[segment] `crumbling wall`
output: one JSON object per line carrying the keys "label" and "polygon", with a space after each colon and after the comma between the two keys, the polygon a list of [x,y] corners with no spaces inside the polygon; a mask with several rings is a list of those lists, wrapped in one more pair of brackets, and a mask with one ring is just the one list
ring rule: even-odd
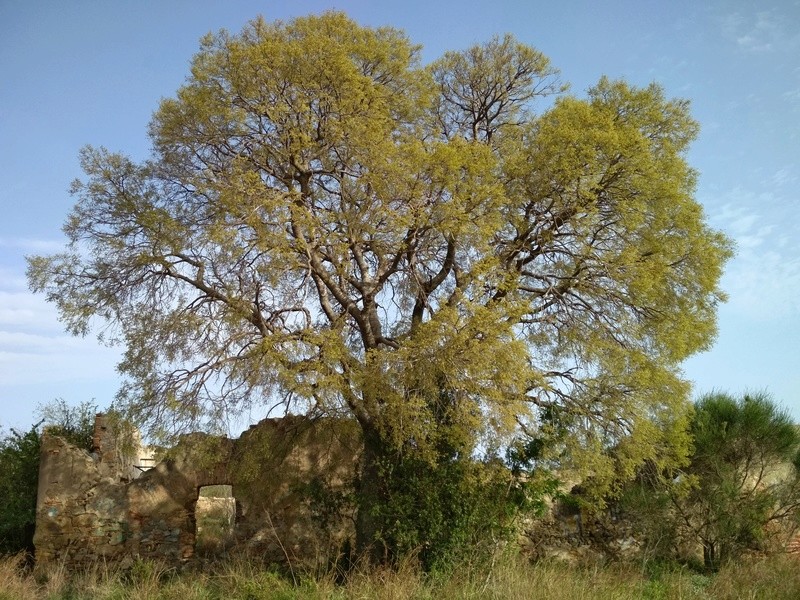
{"label": "crumbling wall", "polygon": [[[636,536],[631,518],[622,511],[619,502],[613,499],[608,499],[604,508],[600,509],[584,499],[582,486],[563,484],[561,493],[551,499],[546,511],[540,516],[526,519],[523,523],[523,532],[519,540],[522,552],[533,560],[556,559],[575,564],[590,564],[608,560],[634,560],[641,557],[642,543]],[[570,481],[571,477],[567,476],[564,481]]]}
{"label": "crumbling wall", "polygon": [[152,452],[149,448],[143,446],[139,432],[129,424],[111,418],[103,413],[98,413],[95,418],[92,444],[93,448],[91,455],[95,458],[101,474],[107,478],[122,481],[130,481],[139,477],[142,472],[141,465],[151,460]]}
{"label": "crumbling wall", "polygon": [[196,531],[195,512],[200,487],[211,485],[231,485],[237,503],[232,546],[238,551],[256,554],[265,560],[281,562],[328,561],[354,532],[351,519],[338,516],[323,527],[317,522],[307,493],[309,482],[316,482],[333,494],[344,492],[352,486],[361,443],[356,424],[345,420],[310,420],[300,417],[263,420],[235,440],[201,434],[185,435],[167,458],[137,477],[135,462],[121,457],[108,421],[99,416],[96,426],[94,452],[88,453],[53,435],[43,434],[35,542],[38,567],[62,560],[69,566],[87,566],[100,559],[108,563],[125,563],[138,557],[164,560],[172,565],[194,560]]}

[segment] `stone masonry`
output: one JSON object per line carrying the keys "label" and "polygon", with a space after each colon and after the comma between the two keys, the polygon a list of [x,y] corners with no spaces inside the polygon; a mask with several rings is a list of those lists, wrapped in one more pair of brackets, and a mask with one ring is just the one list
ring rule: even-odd
{"label": "stone masonry", "polygon": [[195,560],[196,521],[195,514],[200,487],[211,485],[232,485],[236,513],[232,536],[234,549],[272,562],[321,563],[333,559],[353,535],[353,521],[346,515],[327,515],[323,525],[315,518],[308,483],[333,495],[351,490],[360,449],[358,429],[351,421],[324,419],[314,421],[299,416],[264,420],[233,440],[198,433],[184,436],[164,460],[145,470],[138,452],[124,449],[110,421],[103,415],[97,415],[93,453],[86,452],[47,432],[43,434],[35,538],[37,568],[63,561],[69,567],[85,567],[102,560],[109,564],[125,564],[137,558],[156,559],[177,565]]}

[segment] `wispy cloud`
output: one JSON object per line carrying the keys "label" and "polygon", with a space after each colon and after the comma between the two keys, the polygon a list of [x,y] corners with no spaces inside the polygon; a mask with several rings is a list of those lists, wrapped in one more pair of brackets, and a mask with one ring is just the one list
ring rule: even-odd
{"label": "wispy cloud", "polygon": [[17,287],[21,280],[23,284],[25,278],[15,278],[14,284],[8,289],[0,289],[0,330],[27,331],[40,333],[44,332],[57,333],[63,332],[63,327],[58,321],[56,311],[52,305],[48,304],[43,296],[31,293],[22,287]]}
{"label": "wispy cloud", "polygon": [[796,175],[794,167],[790,166],[780,168],[773,173],[768,183],[776,187],[785,187],[790,185],[794,186],[798,180],[798,176]]}
{"label": "wispy cloud", "polygon": [[109,349],[89,345],[89,340],[71,340],[63,344],[47,339],[51,350],[46,350],[42,347],[18,347],[4,348],[5,344],[0,344],[0,386],[37,385],[41,386],[56,383],[65,383],[96,380],[103,381],[116,377],[115,365],[119,357],[119,353]]}
{"label": "wispy cloud", "polygon": [[120,357],[120,349],[101,346],[94,337],[79,338],[66,334],[54,307],[45,301],[42,295],[34,294],[27,290],[26,281],[20,264],[19,270],[9,267],[0,267],[0,386],[41,385],[79,381],[104,380],[116,377],[115,365]]}
{"label": "wispy cloud", "polygon": [[736,42],[740,48],[750,52],[767,52],[773,50],[780,33],[778,24],[771,13],[765,12],[760,12],[756,17],[756,21],[743,35],[737,36]]}
{"label": "wispy cloud", "polygon": [[46,253],[62,251],[66,243],[62,240],[26,238],[0,237],[0,248],[8,248],[20,250],[24,252],[41,252]]}
{"label": "wispy cloud", "polygon": [[796,103],[800,104],[800,87],[788,90],[782,94],[782,98],[792,103]]}
{"label": "wispy cloud", "polygon": [[795,27],[796,23],[791,16],[783,14],[783,10],[776,9],[745,13],[738,12],[725,16],[722,21],[722,27],[724,35],[735,43],[740,50],[751,53],[785,52],[796,48],[800,42],[800,35]]}
{"label": "wispy cloud", "polygon": [[16,268],[8,266],[0,265],[0,291],[6,292],[10,292],[27,290],[27,280],[24,271],[24,266],[20,265]]}
{"label": "wispy cloud", "polygon": [[729,305],[732,310],[745,317],[760,321],[779,319],[791,315],[800,315],[800,246],[793,232],[780,227],[768,213],[756,211],[754,207],[759,205],[758,197],[740,192],[734,192],[737,202],[723,205],[712,217],[712,224],[722,229],[735,240],[738,253],[728,266],[722,284],[729,295]]}

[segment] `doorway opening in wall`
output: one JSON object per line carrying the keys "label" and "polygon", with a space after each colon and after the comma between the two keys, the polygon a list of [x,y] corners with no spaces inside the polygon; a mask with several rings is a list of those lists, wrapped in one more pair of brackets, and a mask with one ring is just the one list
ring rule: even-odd
{"label": "doorway opening in wall", "polygon": [[195,508],[195,552],[198,557],[211,558],[222,555],[232,546],[234,540],[233,536],[236,518],[236,500],[233,494],[232,485],[209,485],[198,488],[198,496]]}

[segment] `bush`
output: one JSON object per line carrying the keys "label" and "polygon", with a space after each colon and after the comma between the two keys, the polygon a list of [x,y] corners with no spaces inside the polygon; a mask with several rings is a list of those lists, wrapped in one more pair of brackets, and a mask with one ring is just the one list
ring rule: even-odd
{"label": "bush", "polygon": [[61,437],[76,447],[91,451],[93,446],[94,422],[97,411],[97,406],[90,402],[83,402],[76,406],[70,406],[64,400],[59,398],[50,403],[40,406],[38,411],[42,418],[42,422],[51,434]]}
{"label": "bush", "polygon": [[449,572],[456,564],[480,562],[492,558],[500,546],[515,539],[518,532],[518,518],[523,514],[529,516],[544,510],[544,494],[554,491],[556,482],[531,476],[530,468],[523,469],[521,457],[510,455],[506,461],[490,456],[479,459],[467,453],[440,444],[433,460],[410,450],[384,465],[392,471],[383,478],[389,483],[378,516],[382,524],[381,539],[393,563],[410,555],[416,555],[424,571]]}
{"label": "bush", "polygon": [[36,506],[40,444],[39,423],[22,433],[14,429],[0,441],[0,497],[3,501],[0,505],[0,554],[14,554],[22,551],[32,553]]}

